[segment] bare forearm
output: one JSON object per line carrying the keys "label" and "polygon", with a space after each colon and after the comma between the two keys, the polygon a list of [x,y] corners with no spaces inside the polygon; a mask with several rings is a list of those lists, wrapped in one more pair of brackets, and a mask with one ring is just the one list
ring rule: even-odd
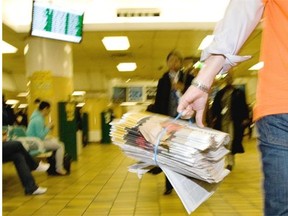
{"label": "bare forearm", "polygon": [[194,79],[196,80],[200,83],[201,83],[210,88],[213,83],[215,76],[218,74],[222,67],[225,61],[225,57],[222,55],[211,55],[206,59],[203,67],[199,72],[196,78]]}

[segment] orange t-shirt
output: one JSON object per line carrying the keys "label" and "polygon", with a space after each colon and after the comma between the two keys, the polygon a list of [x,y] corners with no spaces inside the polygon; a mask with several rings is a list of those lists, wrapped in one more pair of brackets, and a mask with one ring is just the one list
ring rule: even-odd
{"label": "orange t-shirt", "polygon": [[273,114],[288,113],[288,0],[263,0],[265,5],[264,14],[264,28],[262,36],[261,55],[260,59],[264,62],[264,67],[259,72],[256,100],[256,104],[254,108],[253,120],[257,120],[262,117]]}

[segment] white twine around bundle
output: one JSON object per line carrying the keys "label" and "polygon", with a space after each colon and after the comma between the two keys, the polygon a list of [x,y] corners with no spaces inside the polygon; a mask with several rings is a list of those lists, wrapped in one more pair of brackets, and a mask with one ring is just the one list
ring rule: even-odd
{"label": "white twine around bundle", "polygon": [[[165,134],[167,130],[166,126],[165,128],[162,129],[158,136],[156,143],[154,147],[154,157],[153,159],[156,165],[158,166],[157,158],[158,152],[158,147],[160,144],[162,138]],[[172,123],[176,122],[182,115],[182,112],[181,112],[173,119]],[[193,123],[191,119],[189,119],[189,123],[191,124]]]}

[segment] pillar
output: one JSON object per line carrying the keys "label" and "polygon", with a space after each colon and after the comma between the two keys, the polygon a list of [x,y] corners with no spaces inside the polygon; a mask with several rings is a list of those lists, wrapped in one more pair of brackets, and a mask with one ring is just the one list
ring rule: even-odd
{"label": "pillar", "polygon": [[58,115],[57,106],[58,102],[68,100],[73,91],[73,65],[72,48],[70,44],[65,42],[35,37],[30,37],[26,42],[28,50],[25,56],[26,66],[26,74],[28,79],[28,83],[27,85],[29,94],[28,97],[29,111],[28,113],[31,117],[31,113],[37,108],[33,104],[36,98],[47,101],[51,104],[51,113],[47,121],[52,120],[55,125],[51,135],[58,137]]}

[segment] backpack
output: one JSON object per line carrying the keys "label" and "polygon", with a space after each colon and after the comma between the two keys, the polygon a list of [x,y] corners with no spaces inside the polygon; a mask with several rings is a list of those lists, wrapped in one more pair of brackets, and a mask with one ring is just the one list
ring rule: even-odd
{"label": "backpack", "polygon": [[[57,152],[53,151],[53,153],[48,159],[47,157],[47,161],[50,165],[49,169],[47,171],[48,175],[53,175],[51,176],[59,175],[56,171],[55,165],[56,165],[55,157],[55,153]],[[67,175],[69,175],[71,170],[71,166],[72,158],[68,153],[65,153],[63,161],[63,165],[65,170],[67,171]]]}

